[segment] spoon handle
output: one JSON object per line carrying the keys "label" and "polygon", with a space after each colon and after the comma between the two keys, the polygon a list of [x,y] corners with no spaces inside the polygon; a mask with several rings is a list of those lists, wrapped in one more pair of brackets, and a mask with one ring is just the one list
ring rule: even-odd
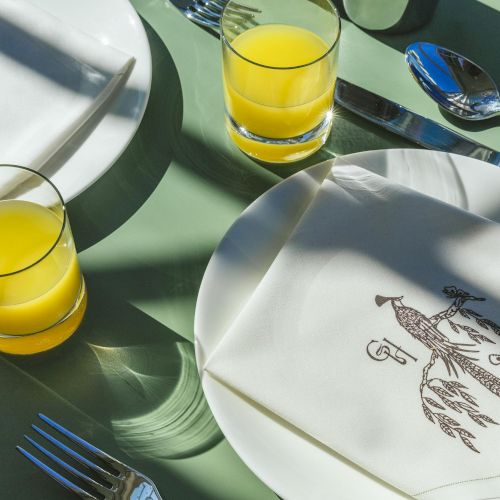
{"label": "spoon handle", "polygon": [[488,147],[471,140],[429,119],[417,114],[398,104],[346,81],[338,78],[335,93],[335,101],[339,104],[358,115],[399,135],[426,148],[441,151],[458,154],[475,158],[500,166],[500,153]]}

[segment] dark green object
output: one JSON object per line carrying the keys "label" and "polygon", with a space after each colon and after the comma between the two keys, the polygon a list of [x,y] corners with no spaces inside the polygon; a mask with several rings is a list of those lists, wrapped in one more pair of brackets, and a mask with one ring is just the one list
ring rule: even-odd
{"label": "dark green object", "polygon": [[342,0],[343,11],[348,18],[363,29],[390,34],[399,34],[413,31],[428,23],[434,13],[439,0]]}

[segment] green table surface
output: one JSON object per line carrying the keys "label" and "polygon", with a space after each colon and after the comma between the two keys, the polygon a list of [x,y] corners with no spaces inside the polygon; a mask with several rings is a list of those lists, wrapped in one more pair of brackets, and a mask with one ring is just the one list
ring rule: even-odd
{"label": "green table surface", "polygon": [[[40,411],[61,421],[82,436],[154,478],[162,494],[171,499],[263,500],[277,498],[242,462],[221,434],[203,397],[195,363],[193,345],[193,321],[197,292],[210,256],[225,232],[247,205],[286,176],[329,157],[365,150],[415,146],[338,107],[332,134],[322,151],[296,165],[269,168],[256,163],[238,151],[225,135],[219,40],[186,20],[165,0],[133,0],[147,31],[153,59],[153,80],[150,100],[140,129],[124,154],[100,180],[69,204],[69,214],[89,292],[89,307],[82,327],[69,341],[49,353],[28,357],[0,356],[3,401],[0,443],[2,453],[1,498],[60,500],[73,497],[22,459],[14,450]],[[429,40],[448,46],[474,59],[500,81],[500,7],[497,0],[441,0],[434,17],[421,31],[400,35],[370,35],[344,19],[341,46],[340,76],[366,88],[390,98],[494,148],[500,149],[500,120],[468,125],[444,116],[412,80],[404,64],[404,47],[413,40]]]}

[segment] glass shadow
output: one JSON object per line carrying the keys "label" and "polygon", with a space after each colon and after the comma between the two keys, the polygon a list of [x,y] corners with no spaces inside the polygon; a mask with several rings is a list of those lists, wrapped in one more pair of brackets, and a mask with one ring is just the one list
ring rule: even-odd
{"label": "glass shadow", "polygon": [[[85,421],[93,422],[108,431],[98,439],[85,435],[85,428],[69,422],[61,422],[99,447],[139,470],[156,471],[154,477],[159,490],[176,498],[203,498],[203,493],[193,491],[194,487],[173,476],[160,459],[177,459],[197,456],[217,445],[222,439],[222,435],[211,413],[203,394],[195,362],[193,345],[169,329],[122,300],[115,299],[110,292],[90,278],[87,282],[89,293],[88,313],[78,332],[62,346],[46,353],[32,357],[3,356],[1,366],[11,365],[10,376],[14,392],[18,380],[28,378],[58,396],[57,411],[63,413],[68,409],[76,409],[85,416]],[[47,409],[45,390],[32,396],[30,404],[57,420],[60,416]],[[19,441],[28,428],[19,428],[15,425],[12,430]],[[4,393],[5,398],[14,396],[10,390]],[[37,417],[34,411],[29,417],[33,420]]]}

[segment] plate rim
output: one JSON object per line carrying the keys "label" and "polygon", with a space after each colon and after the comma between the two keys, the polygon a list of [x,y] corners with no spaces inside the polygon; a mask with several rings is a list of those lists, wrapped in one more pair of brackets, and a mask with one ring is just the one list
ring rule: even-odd
{"label": "plate rim", "polygon": [[151,93],[152,77],[152,58],[151,49],[143,23],[138,13],[132,4],[127,0],[120,0],[124,6],[128,8],[130,15],[132,15],[139,28],[138,33],[142,40],[147,57],[145,61],[145,66],[144,73],[147,77],[145,88],[145,96],[142,104],[142,108],[134,122],[134,126],[129,134],[129,136],[120,149],[116,152],[115,157],[109,163],[100,173],[100,174],[79,190],[75,190],[74,194],[68,197],[67,202],[77,197],[89,188],[103,176],[118,160],[123,154],[135,137],[144,117]]}
{"label": "plate rim", "polygon": [[[237,227],[241,219],[274,190],[280,189],[283,184],[289,182],[300,174],[315,169],[336,158],[331,159],[314,165],[302,170],[279,182],[263,193],[245,208],[238,216],[228,229],[216,247],[210,259],[201,282],[196,304],[194,323],[194,339],[197,368],[202,383],[202,387],[208,404],[220,428],[228,442],[240,458],[255,475],[269,488],[281,496],[286,497],[279,480],[272,474],[266,474],[266,470],[258,467],[252,459],[252,452],[248,452],[248,447],[243,440],[237,438],[231,431],[227,434],[224,427],[222,414],[225,410],[217,402],[217,397],[212,399],[212,392],[210,388],[213,384],[223,391],[232,392],[204,371],[200,360],[211,353],[201,353],[200,340],[203,336],[199,315],[200,303],[208,299],[204,298],[208,295],[206,280],[210,270],[219,257],[221,247]],[[460,162],[474,162],[482,165],[482,168],[500,172],[497,167],[481,160],[452,153],[413,148],[391,148],[363,151],[337,157],[348,162],[352,157],[355,162],[358,158],[373,155],[381,155],[390,152],[390,154],[412,153],[416,152],[417,155],[436,154],[443,158],[450,156]],[[390,485],[385,486],[379,483],[378,487],[374,486],[369,490],[376,489],[375,493],[385,492],[390,493]],[[407,498],[403,492],[398,493],[400,498]]]}
{"label": "plate rim", "polygon": [[[57,174],[71,164],[73,154],[54,172],[49,175],[50,179],[55,182],[61,192],[66,203],[76,198],[88,189],[112,168],[128,147],[136,135],[144,117],[150,97],[152,82],[152,57],[150,44],[142,21],[135,7],[127,0],[113,0],[122,9],[123,17],[129,18],[129,22],[124,25],[127,27],[136,26],[135,33],[138,38],[137,53],[129,55],[136,57],[136,62],[123,88],[126,90],[135,77],[141,85],[137,88],[144,93],[137,115],[130,122],[129,129],[123,133],[123,138],[115,143],[119,145],[115,152],[97,172],[90,176],[78,178],[82,181],[66,185],[57,179]],[[43,5],[42,9],[58,18],[57,4],[61,3],[67,6],[65,12],[70,11],[71,7],[66,0],[56,0],[42,4],[38,0],[32,3],[39,8]],[[82,26],[75,26],[64,14],[61,20],[72,25],[77,29],[102,42],[93,30],[89,30]],[[78,147],[75,152],[79,151],[96,132],[94,129]],[[97,0],[88,3],[88,9],[97,8],[100,2]],[[137,57],[139,53],[141,57],[141,71],[137,74]],[[108,116],[109,110],[100,120],[98,126]],[[110,43],[119,50],[123,50],[119,44]],[[105,130],[111,130],[111,124],[109,124]],[[113,99],[118,99],[118,93]],[[112,102],[110,110],[114,107]]]}

